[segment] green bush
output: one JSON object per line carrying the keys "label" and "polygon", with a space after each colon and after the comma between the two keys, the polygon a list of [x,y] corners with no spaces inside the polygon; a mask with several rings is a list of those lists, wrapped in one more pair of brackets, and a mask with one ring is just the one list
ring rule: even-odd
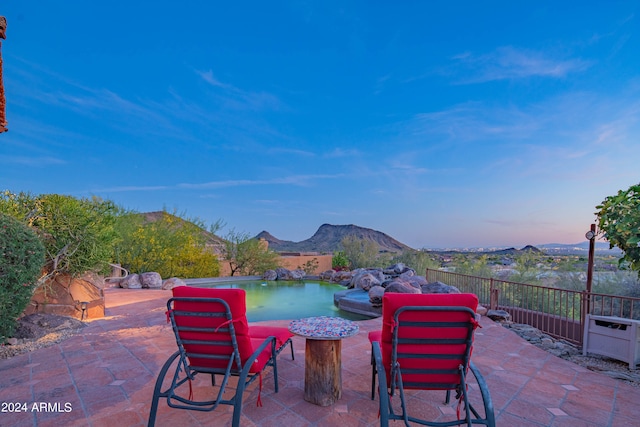
{"label": "green bush", "polygon": [[23,312],[29,302],[38,283],[38,279],[43,269],[45,249],[39,238],[31,229],[10,216],[0,213],[0,342],[13,334],[18,316]]}
{"label": "green bush", "polygon": [[108,264],[111,260],[117,235],[114,229],[115,220],[119,210],[112,202],[97,198],[79,199],[70,196],[51,194],[35,196],[25,193],[14,194],[6,190],[0,196],[0,212],[11,216],[34,230],[43,242],[46,252],[45,270],[49,278],[64,273],[76,276],[91,271],[104,273],[110,270]]}
{"label": "green bush", "polygon": [[121,239],[116,248],[116,260],[125,268],[134,273],[140,273],[152,271],[159,273],[163,278],[173,277],[188,278],[213,277],[219,276],[219,262],[216,255],[208,246],[202,225],[196,220],[186,220],[163,211],[155,220],[145,220],[142,215],[133,213],[123,215],[118,219],[117,228]]}
{"label": "green bush", "polygon": [[337,270],[345,270],[349,269],[349,264],[350,266],[349,260],[344,252],[345,251],[334,251],[332,259],[332,269]]}

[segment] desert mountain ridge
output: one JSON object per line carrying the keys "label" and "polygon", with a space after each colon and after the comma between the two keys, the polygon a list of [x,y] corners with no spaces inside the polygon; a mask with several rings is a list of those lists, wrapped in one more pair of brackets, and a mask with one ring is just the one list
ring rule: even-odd
{"label": "desert mountain ridge", "polygon": [[[254,238],[267,240],[270,249],[277,252],[307,252],[332,253],[343,249],[341,243],[344,238],[350,235],[362,239],[374,241],[378,246],[380,252],[389,252],[398,253],[408,250],[416,250],[383,232],[351,224],[343,225],[322,224],[312,237],[308,239],[298,242],[279,239],[267,231],[260,232]],[[582,242],[577,244],[549,244],[533,246],[527,245],[520,249],[512,248],[494,249],[478,252],[497,254],[511,254],[530,251],[539,253],[582,252],[588,250],[588,242]],[[216,252],[221,253],[225,240],[221,237],[202,229],[209,247],[213,247]],[[161,218],[163,214],[175,216],[166,212],[158,211],[140,214],[146,222],[154,222]],[[446,253],[467,252],[469,250],[457,249],[450,249],[444,250],[428,249],[432,252]],[[596,242],[596,251],[604,251],[608,249],[608,243],[602,242]]]}
{"label": "desert mountain ridge", "polygon": [[382,232],[371,229],[358,226],[352,224],[346,225],[339,225],[323,224],[318,229],[313,236],[308,239],[298,242],[287,241],[278,239],[265,230],[254,237],[260,239],[265,239],[269,244],[269,248],[277,252],[312,252],[331,253],[342,249],[342,240],[348,236],[354,236],[359,239],[370,240],[377,244],[380,252],[393,252],[397,253],[413,249]]}

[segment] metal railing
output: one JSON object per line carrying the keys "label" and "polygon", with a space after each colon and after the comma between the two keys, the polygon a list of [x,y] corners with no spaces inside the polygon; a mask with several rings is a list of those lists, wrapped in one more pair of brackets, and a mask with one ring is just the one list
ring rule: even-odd
{"label": "metal railing", "polygon": [[591,293],[557,288],[513,282],[490,278],[466,275],[439,270],[426,269],[426,278],[428,282],[439,281],[458,288],[462,292],[469,292],[477,295],[481,304],[493,310],[503,310],[509,313],[514,322],[533,326],[550,335],[577,344],[582,345],[586,313],[634,319],[640,318],[640,298]]}

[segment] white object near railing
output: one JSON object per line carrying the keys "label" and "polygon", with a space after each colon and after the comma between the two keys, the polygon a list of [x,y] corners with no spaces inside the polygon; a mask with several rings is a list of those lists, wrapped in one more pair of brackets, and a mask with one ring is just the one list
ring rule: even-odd
{"label": "white object near railing", "polygon": [[629,363],[629,369],[635,370],[638,363],[640,363],[640,321],[611,316],[605,316],[587,315],[584,331],[583,348],[583,355],[587,356],[587,353],[593,353],[610,357],[614,359]]}

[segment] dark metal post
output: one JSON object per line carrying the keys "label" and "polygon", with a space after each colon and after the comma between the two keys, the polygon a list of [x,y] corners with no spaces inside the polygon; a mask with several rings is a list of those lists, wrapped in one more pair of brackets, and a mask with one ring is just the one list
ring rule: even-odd
{"label": "dark metal post", "polygon": [[592,286],[594,265],[594,258],[596,230],[596,225],[591,223],[590,233],[587,234],[591,236],[589,240],[589,251],[588,266],[586,288],[588,300],[587,303],[587,315],[590,310],[590,295],[592,290]]}

